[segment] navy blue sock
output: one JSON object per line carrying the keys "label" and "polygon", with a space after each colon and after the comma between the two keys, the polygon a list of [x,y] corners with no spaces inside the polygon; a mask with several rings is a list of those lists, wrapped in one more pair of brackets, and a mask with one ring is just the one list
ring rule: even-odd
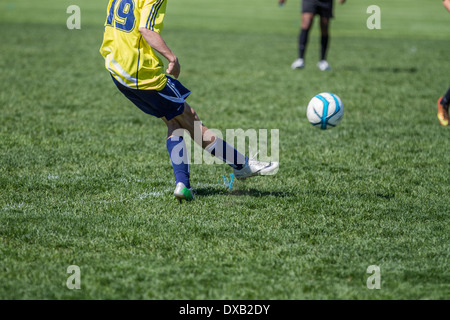
{"label": "navy blue sock", "polygon": [[218,158],[225,162],[232,167],[237,170],[241,170],[245,164],[245,156],[242,154],[229,144],[221,139],[217,138],[214,142],[205,149],[207,151]]}
{"label": "navy blue sock", "polygon": [[190,188],[190,180],[189,182],[190,174],[190,170],[189,165],[188,154],[185,143],[182,137],[177,136],[173,136],[167,140],[166,145],[170,156],[173,169],[176,181],[176,183],[182,182],[187,188]]}

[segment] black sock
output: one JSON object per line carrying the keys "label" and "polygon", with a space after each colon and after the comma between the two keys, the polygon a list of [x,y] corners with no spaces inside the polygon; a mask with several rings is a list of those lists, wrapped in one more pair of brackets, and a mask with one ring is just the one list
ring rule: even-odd
{"label": "black sock", "polygon": [[299,58],[303,59],[306,51],[307,42],[308,42],[309,29],[301,29],[301,32],[299,38]]}
{"label": "black sock", "polygon": [[443,97],[441,101],[441,105],[444,107],[448,108],[450,101],[450,88],[449,88],[445,95]]}
{"label": "black sock", "polygon": [[326,56],[329,40],[329,36],[327,35],[321,37],[321,60],[326,60]]}

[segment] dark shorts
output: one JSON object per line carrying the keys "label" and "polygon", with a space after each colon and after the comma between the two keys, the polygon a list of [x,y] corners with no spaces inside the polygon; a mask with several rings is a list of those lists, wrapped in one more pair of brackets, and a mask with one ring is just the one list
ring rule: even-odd
{"label": "dark shorts", "polygon": [[302,13],[313,13],[314,15],[318,15],[325,18],[332,18],[333,16],[333,0],[303,0],[302,3]]}
{"label": "dark shorts", "polygon": [[132,102],[139,108],[146,113],[159,118],[164,117],[168,120],[170,120],[183,113],[185,100],[189,96],[191,92],[186,88],[177,80],[167,76],[167,84],[161,91],[151,90],[141,90],[128,88],[120,83],[112,77],[114,82],[120,91]]}

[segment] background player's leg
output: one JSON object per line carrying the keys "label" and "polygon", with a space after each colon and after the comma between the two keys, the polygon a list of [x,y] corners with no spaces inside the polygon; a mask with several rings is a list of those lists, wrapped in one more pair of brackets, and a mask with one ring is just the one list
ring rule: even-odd
{"label": "background player's leg", "polygon": [[449,88],[445,95],[438,100],[438,112],[437,116],[439,121],[442,126],[448,126],[449,124],[449,115],[448,111],[450,102],[450,88]]}
{"label": "background player's leg", "polygon": [[291,68],[294,69],[300,68],[304,68],[305,65],[304,61],[304,57],[306,52],[307,42],[308,44],[309,31],[311,27],[313,21],[314,15],[313,13],[302,13],[301,20],[301,29],[300,34],[298,38],[299,42],[298,47],[299,48],[298,59],[297,59],[292,63]]}
{"label": "background player's leg", "polygon": [[321,16],[320,20],[321,32],[321,57],[319,62],[318,63],[318,68],[322,71],[331,70],[331,69],[326,59],[326,57],[329,41],[329,28],[330,18]]}
{"label": "background player's leg", "polygon": [[450,103],[450,88],[449,88],[445,95],[443,97],[441,101],[442,106],[444,106],[448,108],[448,107]]}
{"label": "background player's leg", "polygon": [[313,23],[314,15],[313,13],[306,12],[308,13],[302,13],[301,20],[301,30],[299,38],[299,58],[303,60],[306,52],[306,50],[309,36],[309,32]]}
{"label": "background player's leg", "polygon": [[330,19],[325,17],[321,17],[320,21],[321,31],[321,60],[326,60],[326,55],[328,47],[329,39],[329,27]]}

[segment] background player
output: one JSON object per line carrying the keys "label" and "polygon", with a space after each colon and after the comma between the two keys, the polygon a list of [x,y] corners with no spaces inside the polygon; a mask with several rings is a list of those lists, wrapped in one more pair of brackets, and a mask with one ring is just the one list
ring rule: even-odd
{"label": "background player", "polygon": [[444,96],[439,98],[437,103],[438,107],[438,112],[437,116],[439,121],[442,126],[448,126],[449,122],[449,115],[448,111],[450,103],[450,87]]}
{"label": "background player", "polygon": [[[448,126],[449,122],[449,116],[448,111],[450,103],[450,87],[444,96],[439,98],[437,105],[438,105],[438,112],[437,116],[439,121],[442,126]],[[444,7],[450,12],[450,0],[444,0],[443,3]]]}
{"label": "background player", "polygon": [[[292,69],[303,68],[305,67],[305,54],[308,41],[309,32],[316,14],[320,16],[321,38],[321,49],[320,60],[317,65],[321,71],[331,70],[330,66],[326,59],[327,52],[329,41],[329,28],[330,20],[333,16],[333,0],[303,0],[302,3],[301,26],[301,31],[299,37],[299,57],[292,63],[291,67]],[[287,0],[279,0],[279,5],[284,5]],[[340,4],[346,3],[345,0],[339,0]]]}
{"label": "background player", "polygon": [[166,73],[172,75],[177,79],[180,74],[180,64],[177,57],[171,50],[160,35],[166,10],[167,0],[110,0],[108,5],[103,42],[100,51],[105,59],[105,65],[118,89],[131,101],[144,112],[162,119],[167,126],[168,130],[166,146],[170,156],[177,185],[174,192],[175,197],[180,201],[183,199],[190,200],[194,199],[190,185],[190,172],[186,147],[180,132],[186,130],[194,138],[194,132],[201,132],[201,139],[193,139],[206,150],[233,167],[236,178],[242,179],[257,175],[263,175],[274,174],[278,168],[278,162],[267,163],[249,159],[243,155],[230,145],[209,132],[207,127],[202,124],[196,113],[184,100],[192,93],[177,80],[165,75],[164,70],[164,64],[154,51],[154,49],[169,61]]}

